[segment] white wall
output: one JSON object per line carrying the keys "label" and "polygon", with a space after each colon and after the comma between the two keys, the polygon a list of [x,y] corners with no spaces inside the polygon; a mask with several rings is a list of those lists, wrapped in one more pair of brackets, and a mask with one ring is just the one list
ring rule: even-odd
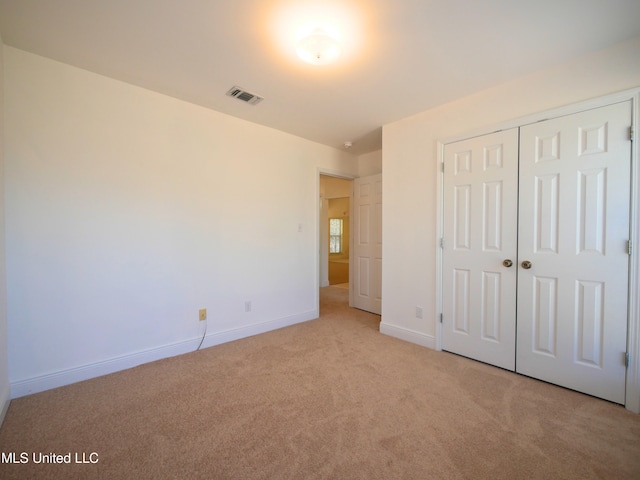
{"label": "white wall", "polygon": [[[206,346],[317,317],[318,253],[317,168],[357,175],[357,159],[350,154],[5,46],[6,204],[9,354],[10,377],[14,397],[197,348],[205,324],[198,322],[198,308],[209,309]],[[252,301],[252,311],[246,314],[244,301]]]}
{"label": "white wall", "polygon": [[[438,141],[486,128],[520,117],[615,92],[640,86],[640,36],[608,49],[579,58],[542,72],[476,94],[385,126],[383,130],[383,169],[384,173],[383,194],[383,278],[382,331],[426,346],[435,347],[436,323],[436,300],[437,182],[439,175],[436,166]],[[425,317],[422,321],[415,317],[416,306],[424,307]]]}
{"label": "white wall", "polygon": [[378,174],[378,173],[382,173],[382,150],[378,150],[373,152],[372,152],[358,156],[358,172],[360,177]]}
{"label": "white wall", "polygon": [[3,81],[4,77],[3,58],[3,43],[0,35],[0,425],[1,425],[10,402],[10,390],[8,360],[7,324],[6,307],[7,302],[6,297],[6,280],[4,215],[5,210],[4,201],[4,103],[4,94]]}

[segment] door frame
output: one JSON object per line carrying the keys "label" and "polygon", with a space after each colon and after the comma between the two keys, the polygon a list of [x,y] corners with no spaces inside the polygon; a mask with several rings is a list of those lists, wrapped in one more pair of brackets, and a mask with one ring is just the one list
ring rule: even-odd
{"label": "door frame", "polygon": [[640,87],[529,115],[463,134],[437,140],[437,159],[435,163],[437,183],[436,228],[436,299],[433,318],[436,319],[436,350],[442,351],[442,326],[440,322],[443,309],[443,250],[440,244],[444,234],[444,196],[443,182],[444,148],[446,144],[507,129],[519,127],[548,119],[576,113],[625,101],[632,101],[632,120],[631,171],[630,227],[630,238],[634,247],[630,256],[629,270],[628,317],[627,350],[630,358],[626,374],[626,385],[625,408],[640,415],[640,240],[640,174],[638,136],[638,119],[640,115]]}
{"label": "door frame", "polygon": [[[351,181],[349,209],[350,207],[350,222],[353,217],[353,181],[359,176],[320,167],[317,167],[316,176],[316,223],[315,221],[317,235],[316,236],[316,273],[315,278],[316,311],[320,314],[320,299],[319,295],[320,283],[321,240],[322,229],[321,226],[321,210],[320,179],[321,176],[327,176]],[[349,306],[352,306],[352,290],[350,281],[349,292]],[[353,235],[350,235],[349,242],[349,250],[353,251]],[[349,265],[350,273],[352,268],[352,260],[350,256]]]}

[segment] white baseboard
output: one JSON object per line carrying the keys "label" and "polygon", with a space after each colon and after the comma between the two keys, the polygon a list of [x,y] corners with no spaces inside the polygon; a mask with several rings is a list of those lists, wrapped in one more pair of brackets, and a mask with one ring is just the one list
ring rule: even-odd
{"label": "white baseboard", "polygon": [[435,337],[426,334],[402,327],[386,323],[383,321],[380,325],[380,332],[387,335],[412,343],[417,344],[432,349],[436,349],[436,341]]}
{"label": "white baseboard", "polygon": [[313,310],[291,316],[259,323],[248,326],[228,330],[220,332],[213,332],[205,337],[201,348],[205,348],[256,335],[318,318],[319,314],[318,310]]}
{"label": "white baseboard", "polygon": [[[200,343],[201,337],[100,362],[11,383],[11,398],[17,398],[112,373],[162,359],[195,351]],[[213,332],[207,335],[202,343],[202,348],[208,347],[251,336],[310,320],[318,318],[318,311],[315,310],[283,318],[264,322],[221,332]]]}
{"label": "white baseboard", "polygon": [[190,352],[196,349],[200,341],[196,339],[186,341],[148,350],[87,365],[11,383],[11,391],[12,399],[44,391],[123,370],[154,361]]}

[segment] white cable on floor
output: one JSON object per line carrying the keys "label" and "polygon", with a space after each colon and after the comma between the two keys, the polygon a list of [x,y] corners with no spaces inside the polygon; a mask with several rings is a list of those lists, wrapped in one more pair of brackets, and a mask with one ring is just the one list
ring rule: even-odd
{"label": "white cable on floor", "polygon": [[205,329],[201,340],[196,351],[199,351],[201,347],[207,332],[208,323],[209,322],[205,320]]}

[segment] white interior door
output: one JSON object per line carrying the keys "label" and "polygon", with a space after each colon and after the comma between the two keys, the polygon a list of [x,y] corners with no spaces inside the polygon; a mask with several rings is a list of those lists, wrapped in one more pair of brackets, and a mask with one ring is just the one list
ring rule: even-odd
{"label": "white interior door", "polygon": [[445,252],[443,266],[443,349],[507,369],[513,370],[515,366],[517,241],[518,128],[445,145],[444,154],[444,244]]}
{"label": "white interior door", "polygon": [[352,233],[354,240],[353,244],[351,277],[354,307],[381,315],[382,274],[382,174],[357,178],[354,182],[354,223]]}
{"label": "white interior door", "polygon": [[[625,403],[625,358],[627,336],[628,257],[631,144],[628,133],[631,123],[631,103],[625,102],[521,127],[520,145],[520,209],[519,232],[517,372],[619,403]],[[528,269],[522,267],[524,261],[532,263]]]}
{"label": "white interior door", "polygon": [[[445,145],[443,293],[443,349],[521,373],[618,403],[625,403],[625,393],[630,222],[631,101],[627,101],[521,127],[516,129]],[[498,144],[503,151],[502,162],[486,160]],[[501,269],[499,263],[502,257],[517,260],[511,268]]]}

